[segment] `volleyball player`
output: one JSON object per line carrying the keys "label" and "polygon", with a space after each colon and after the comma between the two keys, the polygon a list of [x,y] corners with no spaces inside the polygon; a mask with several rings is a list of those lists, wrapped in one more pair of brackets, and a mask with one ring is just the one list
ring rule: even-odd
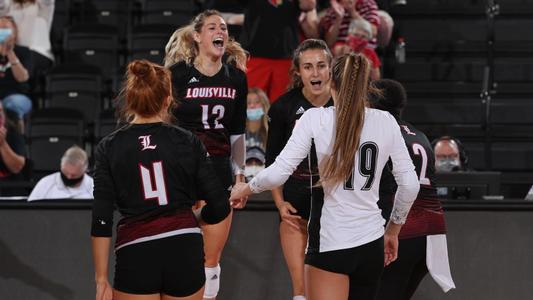
{"label": "volleyball player", "polygon": [[[226,24],[218,12],[213,10],[206,10],[195,17],[190,24],[175,31],[166,46],[165,66],[169,68],[172,74],[172,80],[180,106],[175,112],[178,124],[194,133],[204,144],[214,164],[216,174],[226,190],[226,194],[229,198],[229,190],[234,180],[239,183],[244,181],[245,151],[245,130],[248,87],[245,73],[246,53],[236,42],[229,38]],[[226,220],[214,226],[203,226],[206,259],[205,268],[207,280],[204,299],[215,299],[219,289],[220,271],[219,260],[231,226],[231,216]]]}
{"label": "volleyball player", "polygon": [[[309,109],[315,107],[327,107],[333,105],[329,88],[332,56],[326,43],[321,40],[309,39],[302,42],[293,54],[292,65],[292,88],[273,103],[269,112],[270,119],[266,155],[266,166],[272,164],[287,142],[298,119]],[[318,181],[318,170],[316,162],[316,154],[313,146],[309,157],[303,160],[282,187],[272,188],[272,195],[280,214],[281,219],[280,228],[280,238],[283,251],[291,277],[293,289],[293,300],[300,300],[305,299],[304,275],[304,263],[305,249],[307,242],[307,221],[309,217],[312,196],[322,198],[324,194],[320,188],[312,188]]]}
{"label": "volleyball player", "polygon": [[[443,210],[435,189],[435,159],[431,145],[425,134],[410,124],[401,119],[401,114],[407,100],[405,89],[398,81],[383,79],[373,83],[375,87],[382,91],[381,96],[372,97],[372,107],[390,112],[397,121],[399,125],[408,150],[416,169],[420,184],[420,190],[399,235],[399,241],[398,259],[384,270],[377,299],[384,300],[406,300],[411,298],[421,281],[429,271],[426,262],[426,256],[433,256],[430,261],[445,261],[445,265],[439,264],[434,266],[433,271],[444,268],[444,272],[439,272],[442,281],[437,280],[445,292],[454,287],[449,270],[445,235],[446,229]],[[392,166],[388,164],[383,172],[380,184],[380,206],[385,219],[388,219],[394,199],[394,193],[397,187],[390,170]],[[442,240],[444,246],[431,247],[439,252],[426,251],[428,242],[433,242]]]}
{"label": "volleyball player", "polygon": [[[238,203],[240,197],[276,187],[284,183],[310,151],[313,141],[316,148],[321,183],[324,189],[324,200],[313,198],[308,229],[308,244],[305,262],[306,297],[310,300],[374,299],[384,265],[390,264],[397,256],[398,234],[419,189],[418,179],[397,122],[389,113],[365,107],[369,90],[369,76],[371,65],[362,55],[350,53],[342,56],[333,63],[332,72],[331,93],[336,106],[325,108],[311,108],[300,118],[286,146],[271,166],[257,174],[250,183],[235,185],[230,200]],[[384,230],[384,220],[377,205],[380,176],[390,156],[393,163],[393,174],[398,185],[390,220]]]}
{"label": "volleyball player", "polygon": [[[198,222],[217,223],[226,218],[230,212],[228,201],[223,195],[223,188],[215,176],[207,154],[199,139],[188,131],[169,124],[169,108],[173,105],[170,71],[147,61],[134,61],[128,65],[127,77],[124,83],[122,93],[124,99],[122,117],[128,124],[103,139],[97,147],[94,183],[94,201],[92,217],[92,242],[95,270],[96,300],[126,300],[141,299],[190,300],[202,298],[205,279],[203,267],[203,242]],[[113,289],[108,280],[108,260],[113,224],[113,212],[115,205],[123,216],[117,227],[117,236],[115,246],[116,261]],[[191,208],[200,196],[208,203],[195,215]]]}

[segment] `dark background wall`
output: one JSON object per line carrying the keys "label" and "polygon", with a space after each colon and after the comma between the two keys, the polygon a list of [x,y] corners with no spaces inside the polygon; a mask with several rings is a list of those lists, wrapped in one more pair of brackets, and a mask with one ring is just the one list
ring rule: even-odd
{"label": "dark background wall", "polygon": [[[7,300],[32,299],[46,300],[53,299],[94,299],[93,271],[89,238],[90,215],[89,205],[64,209],[41,206],[22,205],[18,208],[0,208],[0,299]],[[444,295],[430,278],[426,278],[415,296],[415,300],[430,299],[533,299],[533,236],[531,232],[533,220],[531,211],[499,211],[453,210],[446,213],[449,231],[448,238],[452,272],[458,289]],[[279,244],[277,212],[272,211],[242,211],[235,214],[232,232],[223,257],[222,289],[218,300],[266,300],[291,299],[290,282]]]}

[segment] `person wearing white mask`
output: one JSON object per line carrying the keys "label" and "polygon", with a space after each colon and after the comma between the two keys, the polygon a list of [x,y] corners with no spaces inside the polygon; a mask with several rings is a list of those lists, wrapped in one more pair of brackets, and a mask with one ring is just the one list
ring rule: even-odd
{"label": "person wearing white mask", "polygon": [[461,148],[462,148],[461,144],[457,140],[447,136],[444,136],[433,142],[434,147],[435,159],[435,167],[437,172],[449,172],[465,170],[467,166],[465,165],[466,159],[464,158],[465,154],[462,154]]}

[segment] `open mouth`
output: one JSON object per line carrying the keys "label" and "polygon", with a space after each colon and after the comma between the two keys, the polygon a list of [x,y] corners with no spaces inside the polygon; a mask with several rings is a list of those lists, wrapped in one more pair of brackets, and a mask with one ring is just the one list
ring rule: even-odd
{"label": "open mouth", "polygon": [[311,82],[310,82],[313,87],[320,87],[322,82],[323,81],[317,80],[311,80]]}
{"label": "open mouth", "polygon": [[224,39],[220,37],[218,37],[213,40],[213,45],[217,48],[223,48],[224,46]]}

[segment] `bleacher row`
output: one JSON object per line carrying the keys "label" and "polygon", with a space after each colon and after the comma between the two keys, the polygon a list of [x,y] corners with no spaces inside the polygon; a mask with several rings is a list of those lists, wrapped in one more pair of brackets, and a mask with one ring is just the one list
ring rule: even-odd
{"label": "bleacher row", "polygon": [[[470,166],[476,170],[491,170],[502,171],[502,184],[506,196],[523,198],[533,181],[533,162],[528,158],[533,157],[533,36],[527,32],[533,25],[533,0],[506,0],[496,1],[500,7],[489,9],[489,0],[408,0],[407,5],[391,7],[390,12],[394,19],[398,36],[406,41],[407,58],[404,64],[394,63],[385,74],[402,82],[407,89],[409,101],[404,118],[423,130],[432,139],[444,135],[449,135],[459,138],[465,146],[470,158]],[[489,65],[493,74],[494,84],[490,88],[490,100],[481,97]],[[489,23],[488,12],[495,13],[493,25]],[[490,63],[489,56],[494,58]]]}
{"label": "bleacher row", "polygon": [[[487,39],[491,34],[486,15],[486,0],[408,0],[406,6],[392,6],[389,11],[395,20],[396,37],[402,37],[407,43],[407,61],[402,64],[396,62],[391,52],[384,52],[385,77],[394,78],[405,84],[409,97],[409,103],[403,118],[424,130],[431,139],[443,135],[452,135],[462,140],[470,156],[471,167],[477,170],[499,170],[504,172],[503,182],[505,194],[520,197],[526,185],[532,183],[533,163],[528,157],[533,157],[533,35],[527,33],[533,24],[533,0],[499,0],[500,10],[494,25],[494,93],[489,106],[480,98],[487,61]],[[110,108],[110,100],[117,92],[125,64],[132,59],[144,58],[161,63],[164,55],[164,47],[171,33],[178,27],[188,22],[201,8],[194,0],[57,0],[52,35],[54,50],[59,62],[49,74],[41,91],[44,99],[34,113],[27,128],[30,157],[33,161],[36,177],[57,169],[59,158],[64,150],[75,142],[90,150],[97,141],[115,126],[114,118],[104,110]],[[59,110],[47,111],[48,107],[77,109],[80,113]]]}

